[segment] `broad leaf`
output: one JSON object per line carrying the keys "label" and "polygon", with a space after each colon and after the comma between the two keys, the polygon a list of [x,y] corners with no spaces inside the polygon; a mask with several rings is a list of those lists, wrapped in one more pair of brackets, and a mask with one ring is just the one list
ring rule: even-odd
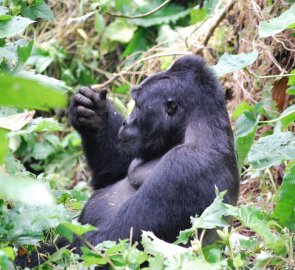
{"label": "broad leaf", "polygon": [[112,41],[116,41],[121,43],[125,43],[129,42],[132,38],[137,28],[136,26],[132,25],[125,19],[118,18],[120,19],[117,19],[108,25],[105,31],[105,32],[104,36],[108,38],[108,39]]}
{"label": "broad leaf", "polygon": [[38,18],[41,18],[49,21],[53,21],[54,20],[54,16],[53,13],[48,5],[42,0],[38,0],[34,2],[34,3],[27,7],[22,8],[21,13],[22,11],[22,15],[29,18],[34,20]]}
{"label": "broad leaf", "polygon": [[276,254],[280,254],[284,253],[286,248],[285,246],[284,239],[276,236],[270,229],[267,222],[268,219],[265,213],[252,206],[242,206],[242,207],[238,209],[238,218],[241,222],[243,226],[247,227],[255,231],[258,235],[262,237],[267,247],[272,248],[275,252]]}
{"label": "broad leaf", "polygon": [[61,235],[65,237],[70,241],[74,240],[73,239],[73,236],[74,234],[80,236],[81,236],[86,233],[97,229],[91,225],[87,224],[83,225],[79,224],[68,223],[68,222],[66,223],[61,223],[57,228],[57,232]]}
{"label": "broad leaf", "polygon": [[295,232],[295,211],[294,207],[295,203],[295,164],[292,164],[291,167],[286,169],[286,174],[280,187],[279,194],[278,202],[273,214],[273,217],[279,220],[279,221],[282,225],[287,227]]}
{"label": "broad leaf", "polygon": [[284,110],[284,111],[280,116],[278,119],[280,119],[277,123],[275,128],[280,130],[281,131],[282,131],[288,127],[289,125],[294,123],[295,121],[295,105],[293,105]]}
{"label": "broad leaf", "polygon": [[281,32],[287,28],[292,24],[295,23],[295,4],[293,4],[288,10],[282,13],[279,17],[275,18],[272,19],[267,22],[265,21],[260,22],[259,27],[259,36],[263,38],[271,36]]}
{"label": "broad leaf", "polygon": [[52,87],[46,86],[42,84],[37,81],[14,76],[7,74],[3,74],[5,75],[0,76],[0,83],[1,87],[0,98],[0,106],[12,106],[20,108],[36,109],[43,110],[47,110],[54,107],[65,107],[67,102],[66,94],[65,95],[56,89]]}
{"label": "broad leaf", "polygon": [[241,173],[242,168],[253,143],[256,133],[257,127],[259,120],[260,116],[259,115],[255,118],[254,114],[252,114],[248,111],[243,114],[238,118],[236,122],[235,143],[235,147],[237,155],[239,172]]}
{"label": "broad leaf", "polygon": [[242,53],[237,55],[233,55],[226,53],[221,57],[216,65],[212,66],[213,69],[218,76],[222,76],[228,73],[244,69],[246,67],[254,63],[258,56],[258,52],[255,50],[249,53]]}
{"label": "broad leaf", "polygon": [[[12,225],[10,231],[9,229],[8,241],[15,241],[21,244],[37,244],[42,239],[43,235],[43,230],[52,228],[56,227],[59,223],[71,220],[71,214],[65,209],[63,205],[39,206],[27,206],[20,204],[15,207],[10,211],[7,212],[6,217],[6,222]],[[28,196],[28,200],[35,196],[29,193]],[[38,195],[42,197],[42,194]]]}
{"label": "broad leaf", "polygon": [[295,159],[295,136],[290,132],[280,132],[275,134],[260,138],[252,147],[249,153],[248,159],[252,166],[256,169],[264,169],[274,165],[279,165],[282,161],[291,159]]}
{"label": "broad leaf", "polygon": [[26,61],[29,57],[31,53],[33,46],[34,41],[33,40],[29,42],[27,42],[29,43],[24,46],[18,46],[17,49],[18,58],[20,59],[21,63],[25,63]]}
{"label": "broad leaf", "polygon": [[287,89],[286,93],[290,95],[295,95],[295,86],[291,86],[291,87]]}
{"label": "broad leaf", "polygon": [[191,10],[189,9],[185,10],[181,7],[176,5],[171,4],[167,6],[166,6],[155,13],[149,16],[147,16],[143,18],[139,18],[130,20],[131,23],[146,28],[155,25],[174,23],[181,18],[182,18],[190,14]]}
{"label": "broad leaf", "polygon": [[15,177],[8,176],[0,172],[0,191],[3,195],[9,199],[23,203],[29,205],[51,205],[55,202],[51,194],[43,183],[37,182],[27,178],[27,179],[23,178]]}
{"label": "broad leaf", "polygon": [[29,25],[35,22],[34,21],[28,18],[23,17],[19,16],[14,16],[16,17],[13,17],[9,20],[0,21],[0,38],[12,37],[18,34],[22,34],[28,25]]}

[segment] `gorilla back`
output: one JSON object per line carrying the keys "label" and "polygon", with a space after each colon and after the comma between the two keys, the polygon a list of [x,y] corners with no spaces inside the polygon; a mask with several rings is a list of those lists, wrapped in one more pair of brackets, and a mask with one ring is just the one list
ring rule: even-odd
{"label": "gorilla back", "polygon": [[225,105],[223,90],[214,75],[201,58],[194,56],[186,56],[176,61],[168,71],[158,73],[146,79],[132,90],[132,96],[135,102],[135,107],[129,116],[124,120],[106,98],[106,91],[96,93],[89,88],[82,88],[74,98],[71,106],[70,117],[72,124],[81,134],[86,157],[93,174],[92,184],[95,190],[85,207],[80,217],[80,223],[90,223],[100,229],[87,234],[86,239],[95,245],[105,240],[115,240],[128,238],[133,227],[133,239],[138,242],[142,230],[152,231],[159,237],[167,241],[174,241],[180,230],[190,227],[190,216],[199,215],[211,204],[215,197],[215,185],[220,191],[227,190],[226,203],[236,204],[239,188],[239,180],[233,143],[233,136]]}
{"label": "gorilla back", "polygon": [[[226,109],[223,90],[215,76],[200,57],[186,56],[177,60],[168,71],[158,73],[146,79],[132,90],[132,96],[135,102],[135,107],[125,121],[106,98],[106,91],[95,92],[89,88],[81,88],[74,97],[70,109],[70,122],[81,134],[84,151],[93,176],[92,184],[94,193],[85,206],[79,219],[81,223],[90,223],[99,229],[88,233],[84,236],[93,246],[105,240],[125,239],[129,237],[131,228],[133,228],[133,241],[139,241],[142,230],[154,232],[156,236],[170,242],[174,241],[180,231],[190,227],[190,216],[199,215],[212,203],[215,197],[215,185],[220,191],[227,190],[225,201],[230,204],[236,204],[239,190],[239,180],[231,128]],[[80,242],[76,240],[75,244],[79,250]]]}

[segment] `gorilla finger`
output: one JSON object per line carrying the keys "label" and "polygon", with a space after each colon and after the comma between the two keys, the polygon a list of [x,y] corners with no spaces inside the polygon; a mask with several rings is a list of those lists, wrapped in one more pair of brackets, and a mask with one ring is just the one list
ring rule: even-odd
{"label": "gorilla finger", "polygon": [[94,98],[93,97],[93,94],[94,92],[91,88],[87,87],[82,87],[79,89],[79,93],[80,93],[90,99]]}
{"label": "gorilla finger", "polygon": [[107,93],[107,89],[102,89],[99,93],[100,100],[106,100]]}
{"label": "gorilla finger", "polygon": [[88,119],[83,117],[79,117],[78,120],[80,127],[82,126],[87,128],[88,129],[92,129],[90,128],[94,129],[98,127],[96,126],[98,126],[100,122],[98,118],[96,121],[93,121],[93,119]]}
{"label": "gorilla finger", "polygon": [[79,93],[74,96],[74,101],[76,101],[76,102],[89,108],[93,108],[94,106],[92,101],[87,97],[86,97],[83,95]]}
{"label": "gorilla finger", "polygon": [[87,117],[91,117],[95,115],[95,112],[92,110],[90,110],[82,106],[78,106],[77,108],[77,112],[79,116]]}
{"label": "gorilla finger", "polygon": [[92,125],[92,120],[82,117],[80,117],[79,116],[78,121],[81,127],[82,126],[88,127]]}

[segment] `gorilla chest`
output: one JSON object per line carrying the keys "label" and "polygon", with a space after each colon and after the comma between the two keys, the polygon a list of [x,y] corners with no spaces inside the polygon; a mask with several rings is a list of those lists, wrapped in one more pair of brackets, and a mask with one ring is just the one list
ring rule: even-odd
{"label": "gorilla chest", "polygon": [[142,160],[136,159],[131,163],[128,171],[128,175],[123,179],[111,185],[101,189],[95,191],[92,196],[89,200],[80,217],[80,222],[84,223],[88,223],[93,225],[97,227],[101,225],[102,223],[107,222],[113,218],[116,214],[122,205],[127,201],[148,178],[152,171],[153,171],[159,160],[159,159],[147,162],[143,162]]}

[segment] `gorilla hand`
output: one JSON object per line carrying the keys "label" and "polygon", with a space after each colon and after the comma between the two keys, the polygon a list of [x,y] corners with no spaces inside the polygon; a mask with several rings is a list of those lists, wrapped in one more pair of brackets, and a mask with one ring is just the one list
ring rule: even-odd
{"label": "gorilla hand", "polygon": [[99,93],[94,91],[90,88],[86,87],[82,87],[74,96],[72,100],[69,113],[69,117],[72,125],[79,131],[92,130],[98,130],[103,120],[106,116],[108,111],[108,103],[106,99],[107,90],[103,89]]}

